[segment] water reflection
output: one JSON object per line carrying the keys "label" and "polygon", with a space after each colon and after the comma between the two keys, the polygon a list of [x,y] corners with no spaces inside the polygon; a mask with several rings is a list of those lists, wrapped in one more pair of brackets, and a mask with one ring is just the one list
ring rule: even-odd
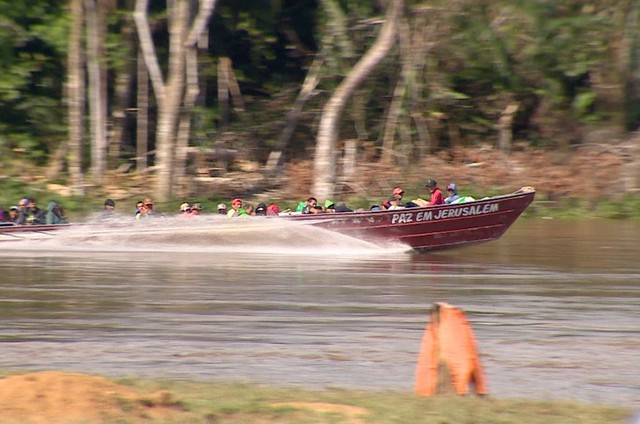
{"label": "water reflection", "polygon": [[498,242],[434,254],[407,254],[404,248],[376,246],[348,240],[307,227],[288,229],[264,226],[233,228],[226,222],[199,228],[133,228],[124,233],[119,228],[101,228],[40,242],[0,243],[0,310],[2,351],[1,370],[61,369],[110,375],[157,376],[179,378],[253,380],[275,384],[411,390],[420,341],[432,303],[442,300],[465,309],[478,339],[491,394],[503,397],[561,398],[630,405],[639,400],[637,352],[640,348],[639,307],[640,247],[633,239],[640,227],[637,223],[571,223],[523,219]]}

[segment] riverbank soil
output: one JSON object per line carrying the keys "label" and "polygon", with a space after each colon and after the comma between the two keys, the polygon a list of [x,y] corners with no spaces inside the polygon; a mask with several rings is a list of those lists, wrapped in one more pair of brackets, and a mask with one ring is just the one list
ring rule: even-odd
{"label": "riverbank soil", "polygon": [[139,393],[128,387],[114,383],[104,378],[80,374],[50,371],[9,376],[0,380],[0,423],[38,424],[95,423],[122,422],[130,423],[161,422],[176,418],[186,413],[168,392]]}
{"label": "riverbank soil", "polygon": [[[145,423],[202,423],[202,418],[185,410],[177,399],[169,391],[140,392],[102,377],[83,374],[51,371],[10,376],[0,379],[0,424],[87,424],[120,423],[138,424]],[[361,417],[368,413],[366,409],[353,406],[332,404],[324,402],[281,402],[269,404],[275,409],[304,410],[327,414],[338,414],[344,418],[340,422],[347,424],[365,424]],[[211,417],[206,423],[221,422],[217,418]],[[250,418],[252,423],[264,422]],[[270,418],[266,416],[264,423],[269,422]],[[230,418],[230,422],[238,422]]]}

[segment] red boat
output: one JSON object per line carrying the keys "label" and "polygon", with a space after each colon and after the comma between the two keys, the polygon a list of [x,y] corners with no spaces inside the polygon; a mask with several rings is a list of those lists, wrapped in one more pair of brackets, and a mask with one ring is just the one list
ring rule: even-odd
{"label": "red boat", "polygon": [[301,215],[291,215],[287,218],[299,221],[309,221],[309,224],[367,241],[375,242],[396,241],[407,245],[416,250],[425,251],[450,248],[468,244],[494,240],[503,235],[534,199],[535,191],[532,187],[524,187],[514,193],[456,204],[392,210]]}
{"label": "red boat", "polygon": [[[318,227],[359,239],[375,243],[398,242],[417,250],[424,251],[451,248],[468,244],[494,240],[501,237],[534,199],[535,189],[528,187],[524,187],[515,193],[456,204],[377,211],[308,214],[292,214],[266,219],[284,219]],[[81,234],[85,239],[91,235],[113,236],[113,233],[104,234],[104,227],[94,228],[88,224],[38,225],[16,225],[3,222],[0,226],[0,241],[5,240],[32,239],[36,240],[50,238],[56,230],[63,228],[93,228],[94,232]],[[153,234],[165,236],[169,232],[186,231],[188,227],[175,227],[162,225],[155,227],[136,227],[143,230],[146,237]],[[108,227],[110,230],[121,228],[128,233],[132,232],[131,222],[119,222]],[[226,224],[235,222],[223,220]]]}
{"label": "red boat", "polygon": [[49,238],[52,232],[62,228],[69,227],[70,224],[46,225],[19,225],[9,222],[0,222],[0,241],[17,240],[26,238],[33,239]]}

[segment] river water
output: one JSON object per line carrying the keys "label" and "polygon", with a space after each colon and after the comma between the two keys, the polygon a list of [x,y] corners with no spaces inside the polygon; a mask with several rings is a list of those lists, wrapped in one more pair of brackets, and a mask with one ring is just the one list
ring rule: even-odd
{"label": "river water", "polygon": [[284,226],[258,219],[241,223],[206,217],[189,223],[167,220],[152,225],[111,225],[65,230],[52,239],[0,241],[0,369],[7,371],[64,370],[111,376],[167,377],[176,379],[249,381],[286,386],[413,390],[416,358],[433,303],[444,302],[463,308],[475,333],[491,396],[506,398],[561,399],[640,407],[640,223],[636,221],[573,221],[521,219],[498,241],[431,254],[409,253],[397,246],[376,246],[305,226]]}

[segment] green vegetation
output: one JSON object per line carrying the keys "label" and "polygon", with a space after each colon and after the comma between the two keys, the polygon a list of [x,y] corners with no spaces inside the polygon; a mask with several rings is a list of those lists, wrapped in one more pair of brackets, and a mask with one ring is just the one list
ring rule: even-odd
{"label": "green vegetation", "polygon": [[[513,143],[574,156],[578,146],[616,146],[623,142],[638,143],[632,138],[640,123],[640,70],[636,59],[640,37],[640,5],[629,0],[524,2],[520,0],[475,1],[407,0],[401,35],[386,59],[356,92],[339,124],[340,140],[357,139],[361,166],[377,163],[385,153],[393,160],[390,166],[409,167],[430,156],[440,155],[453,162],[457,147],[497,146],[503,120]],[[198,53],[200,94],[192,111],[188,145],[195,149],[232,148],[240,160],[263,164],[271,151],[282,151],[286,164],[308,158],[315,147],[319,116],[332,92],[371,46],[380,28],[384,2],[340,1],[243,2],[220,0],[205,32],[209,41]],[[72,164],[69,129],[68,110],[69,47],[74,21],[69,6],[79,1],[34,0],[24,4],[0,0],[0,70],[4,71],[0,87],[0,168],[15,184],[0,179],[3,207],[10,203],[14,193],[34,190],[23,165],[37,166],[48,179],[66,185],[79,167],[86,184],[101,185],[104,181],[93,181],[96,138],[86,104],[84,109],[80,160]],[[108,131],[106,167],[109,172],[134,161],[137,146],[138,106],[137,40],[131,2],[90,2],[106,22],[96,40],[104,43],[104,55],[98,63],[109,86],[104,87],[105,125]],[[589,203],[572,209],[570,215],[592,214],[615,218],[637,216],[637,201],[593,202],[592,196],[585,196]],[[304,101],[290,137],[281,143],[288,116],[316,57],[322,57],[312,95]],[[149,16],[159,58],[169,55],[168,18],[162,2],[151,2]],[[239,90],[227,104],[220,101],[219,68],[221,59],[229,59]],[[157,149],[154,131],[159,106],[152,87],[149,91],[148,151]],[[82,212],[84,205],[100,205],[101,199],[68,199],[64,203],[70,213]],[[196,162],[192,157],[184,164],[186,177],[196,176]],[[631,174],[606,176],[619,182],[638,177]],[[101,91],[85,76],[88,94]],[[638,161],[637,153],[624,151],[625,161]],[[86,45],[91,34],[85,27],[80,31]],[[43,202],[50,194],[39,191],[37,198]],[[91,63],[82,63],[83,73],[91,69]],[[592,171],[593,184],[603,179]],[[231,171],[238,170],[237,162],[228,164]],[[558,164],[573,171],[571,162]],[[149,155],[149,166],[155,165],[155,156]],[[387,128],[396,128],[388,137]],[[547,191],[547,184],[536,187]]]}
{"label": "green vegetation", "polygon": [[607,424],[619,422],[630,416],[630,412],[624,408],[556,401],[514,400],[443,395],[426,398],[416,396],[410,393],[391,391],[365,391],[329,389],[320,391],[294,388],[277,388],[248,384],[139,381],[132,384],[137,389],[168,392],[167,398],[175,405],[179,405],[190,418],[181,417],[167,423],[210,422],[219,424],[302,423],[399,424],[474,424],[481,423],[504,424],[514,423],[541,424]]}
{"label": "green vegetation", "polygon": [[[591,201],[574,197],[563,200],[553,201],[546,200],[543,196],[538,196],[531,206],[524,212],[523,218],[546,217],[561,219],[640,219],[640,196],[631,195],[619,200],[604,197],[597,201]],[[106,197],[101,194],[89,193],[85,196],[62,196],[57,193],[47,190],[47,185],[42,183],[27,185],[18,184],[16,180],[0,181],[0,207],[6,209],[15,204],[23,197],[33,197],[38,200],[40,207],[44,207],[51,200],[57,200],[62,206],[70,222],[80,222],[91,214],[101,210]],[[229,203],[229,198],[213,193],[212,195],[195,196],[185,200],[202,203],[205,213],[214,213],[218,203]],[[354,208],[367,208],[371,205],[379,202],[382,197],[365,198],[357,195],[351,195],[344,198],[348,205]],[[116,210],[124,214],[129,212],[133,213],[136,200],[147,196],[141,193],[123,201],[118,200]],[[157,209],[170,215],[176,214],[183,199],[174,199],[168,202],[155,204]],[[277,202],[282,210],[289,208],[294,210],[299,200],[307,197],[302,193],[300,198],[290,199]],[[245,199],[254,206],[259,202]],[[415,192],[420,192],[417,182],[414,188]]]}

